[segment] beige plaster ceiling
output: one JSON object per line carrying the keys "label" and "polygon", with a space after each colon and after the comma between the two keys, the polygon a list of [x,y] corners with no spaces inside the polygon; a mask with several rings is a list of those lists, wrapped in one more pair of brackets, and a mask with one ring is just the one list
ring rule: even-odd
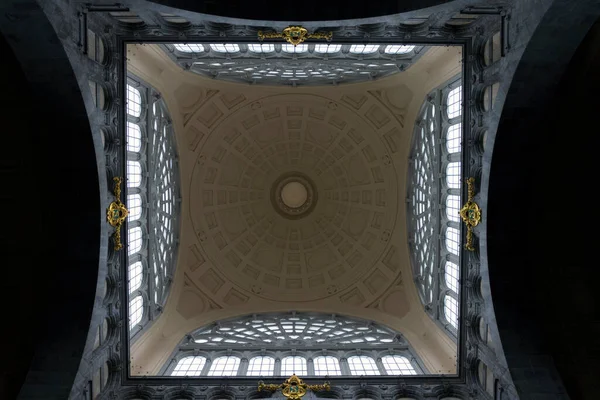
{"label": "beige plaster ceiling", "polygon": [[[427,93],[460,71],[460,48],[433,47],[409,70],[378,81],[336,86],[302,88],[253,86],[216,81],[180,70],[156,45],[129,45],[128,50],[128,69],[159,90],[167,103],[174,123],[180,161],[182,201],[180,245],[176,275],[164,313],[132,347],[132,373],[155,375],[185,334],[215,320],[253,313],[290,310],[313,311],[350,315],[380,322],[403,333],[432,373],[455,373],[456,346],[423,311],[413,281],[407,246],[405,193],[409,150],[415,117]],[[277,210],[272,193],[282,177],[304,176],[316,194],[314,208],[294,219]]]}

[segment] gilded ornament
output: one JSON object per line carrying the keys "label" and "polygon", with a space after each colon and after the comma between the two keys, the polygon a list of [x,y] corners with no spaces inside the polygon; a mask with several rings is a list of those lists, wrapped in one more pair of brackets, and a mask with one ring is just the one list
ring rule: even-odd
{"label": "gilded ornament", "polygon": [[303,42],[307,39],[325,39],[329,41],[332,40],[333,32],[322,32],[308,33],[307,29],[300,26],[289,26],[281,32],[268,32],[258,31],[258,39],[260,40],[278,38],[282,38],[291,44],[295,46]]}
{"label": "gilded ornament", "polygon": [[121,194],[121,188],[122,178],[118,177],[114,177],[115,187],[114,189],[115,199],[109,206],[107,210],[107,219],[110,225],[115,228],[114,236],[115,242],[115,250],[120,250],[122,247],[120,232],[121,226],[127,217],[129,212],[125,205],[121,202],[120,198]]}
{"label": "gilded ornament", "polygon": [[298,400],[306,394],[308,390],[317,391],[329,391],[331,387],[328,381],[323,384],[317,385],[309,385],[303,382],[304,381],[294,374],[281,384],[266,384],[262,381],[259,382],[258,387],[258,391],[274,391],[281,389],[283,395],[291,400]]}
{"label": "gilded ornament", "polygon": [[473,177],[471,177],[466,180],[468,187],[468,199],[464,206],[460,209],[460,215],[463,221],[467,227],[467,236],[466,241],[465,248],[470,251],[474,251],[476,249],[473,246],[473,234],[472,229],[480,223],[481,219],[481,210],[477,203],[473,202],[474,194],[474,190],[473,186],[475,181]]}

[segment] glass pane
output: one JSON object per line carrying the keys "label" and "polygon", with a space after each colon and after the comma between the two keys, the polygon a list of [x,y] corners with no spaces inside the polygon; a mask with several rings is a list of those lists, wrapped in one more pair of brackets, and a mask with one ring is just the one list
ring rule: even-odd
{"label": "glass pane", "polygon": [[131,300],[129,304],[129,327],[131,331],[141,320],[143,315],[143,299],[141,296],[137,296]]}
{"label": "glass pane", "polygon": [[236,44],[210,44],[210,47],[213,51],[217,52],[226,53],[232,53],[239,52],[239,46]]}
{"label": "glass pane", "polygon": [[410,362],[406,357],[398,356],[386,356],[382,358],[382,362],[386,371],[390,375],[416,375],[416,371]]}
{"label": "glass pane", "polygon": [[460,219],[459,211],[460,213],[460,197],[456,195],[449,195],[446,199],[446,213],[447,217],[450,221],[454,221],[458,222]]}
{"label": "glass pane", "polygon": [[457,300],[447,294],[444,298],[444,314],[446,319],[453,327],[457,329],[458,325],[458,304]]}
{"label": "glass pane", "polygon": [[131,222],[139,219],[141,215],[142,209],[142,202],[141,195],[137,194],[127,195],[127,207],[129,212],[128,217],[128,221]]}
{"label": "glass pane", "polygon": [[129,287],[129,293],[130,295],[141,286],[142,278],[142,263],[139,261],[129,266],[128,271],[129,282],[128,280]]}
{"label": "glass pane", "polygon": [[259,53],[263,53],[272,52],[275,50],[273,44],[248,44],[248,49],[253,52]]}
{"label": "glass pane", "polygon": [[295,46],[291,44],[283,44],[282,47],[282,51],[289,53],[303,53],[308,51],[308,45],[306,44],[300,44]]}
{"label": "glass pane", "polygon": [[289,376],[295,374],[299,376],[307,374],[306,358],[295,356],[291,357],[286,357],[282,359],[281,364],[281,375],[285,376]]}
{"label": "glass pane", "polygon": [[316,44],[315,47],[315,52],[318,53],[333,53],[337,52],[341,50],[341,45],[327,44]]}
{"label": "glass pane", "polygon": [[350,48],[350,53],[361,54],[369,54],[374,53],[378,51],[380,46],[378,45],[352,45]]}
{"label": "glass pane", "polygon": [[446,172],[446,178],[447,184],[449,188],[455,188],[459,189],[461,186],[461,162],[452,162],[447,165]]}
{"label": "glass pane", "polygon": [[387,45],[384,51],[387,54],[403,54],[411,52],[415,47],[416,46],[410,45]]}
{"label": "glass pane", "polygon": [[204,52],[204,46],[200,44],[174,44],[175,49],[182,52],[191,53],[197,53]]}
{"label": "glass pane", "polygon": [[460,116],[462,112],[461,106],[462,100],[462,86],[460,86],[450,91],[447,98],[447,110],[448,118],[454,118]]}
{"label": "glass pane", "polygon": [[446,230],[446,235],[445,239],[446,245],[447,250],[452,253],[458,255],[459,253],[459,247],[460,241],[459,232],[457,228],[448,227]]}
{"label": "glass pane", "polygon": [[453,153],[461,151],[461,135],[462,125],[463,124],[460,123],[451,125],[448,129],[447,135],[446,142],[447,149],[449,153]]}
{"label": "glass pane", "polygon": [[275,361],[274,358],[261,356],[262,357],[255,357],[250,360],[247,375],[250,376],[272,376],[274,371],[274,365]]}
{"label": "glass pane", "polygon": [[214,360],[212,364],[208,373],[209,376],[236,376],[240,361],[238,357],[229,356],[227,357],[220,357]]}
{"label": "glass pane", "polygon": [[445,266],[445,276],[446,286],[454,292],[458,294],[458,279],[459,277],[458,266],[452,262],[446,261]]}
{"label": "glass pane", "polygon": [[371,357],[363,356],[353,356],[348,358],[348,362],[350,369],[352,375],[379,375],[380,373],[377,367],[375,361]]}
{"label": "glass pane", "polygon": [[136,124],[131,122],[127,122],[127,151],[135,152],[139,152],[141,148],[141,134],[140,127]]}
{"label": "glass pane", "polygon": [[126,102],[127,104],[126,109],[128,114],[134,117],[139,117],[141,113],[141,96],[139,91],[131,85],[127,85],[127,92],[126,96],[127,100]]}
{"label": "glass pane", "polygon": [[340,367],[337,358],[330,356],[322,356],[314,358],[314,367],[316,375],[324,375],[322,376],[328,375],[332,376],[337,375],[341,375]]}
{"label": "glass pane", "polygon": [[137,227],[129,229],[128,236],[127,241],[128,239],[128,255],[132,255],[140,250],[142,246],[142,231],[140,227]]}
{"label": "glass pane", "polygon": [[203,368],[206,363],[206,357],[196,356],[194,357],[185,357],[180,360],[175,368],[171,374],[173,376],[200,376]]}
{"label": "glass pane", "polygon": [[126,170],[127,178],[127,187],[139,187],[141,183],[141,166],[138,161],[134,161],[128,160],[127,163],[127,172]]}

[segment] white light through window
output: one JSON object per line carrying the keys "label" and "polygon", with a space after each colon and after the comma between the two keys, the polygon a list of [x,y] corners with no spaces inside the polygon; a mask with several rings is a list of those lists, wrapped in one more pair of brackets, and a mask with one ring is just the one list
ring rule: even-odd
{"label": "white light through window", "polygon": [[185,357],[180,360],[175,368],[171,374],[173,376],[200,376],[203,368],[206,363],[206,358],[199,356]]}
{"label": "white light through window", "polygon": [[127,178],[127,187],[136,187],[140,186],[141,180],[141,164],[137,161],[127,160],[127,168],[126,172]]}
{"label": "white light through window", "polygon": [[182,52],[191,53],[195,53],[204,52],[204,48],[203,45],[199,44],[174,44],[175,49]]}
{"label": "white light through window", "polygon": [[371,357],[363,356],[353,356],[348,358],[348,362],[350,369],[351,375],[379,375],[380,373],[377,367],[375,361]]}
{"label": "white light through window", "polygon": [[447,294],[444,298],[444,314],[447,321],[456,329],[458,326],[458,305],[457,300]]}
{"label": "white light through window", "polygon": [[384,51],[387,54],[405,54],[410,52],[416,47],[412,45],[387,45]]}
{"label": "white light through window", "polygon": [[379,49],[379,45],[352,45],[350,48],[350,53],[359,54],[371,54],[377,52]]}
{"label": "white light through window", "polygon": [[341,372],[338,360],[332,356],[321,356],[314,359],[314,363],[315,375],[323,375],[323,376],[327,375],[332,376],[341,375]]}
{"label": "white light through window", "polygon": [[264,53],[273,52],[274,50],[274,45],[272,44],[248,44],[248,49],[253,52],[260,53]]}
{"label": "white light through window", "polygon": [[223,53],[232,53],[239,52],[239,46],[236,44],[210,44],[210,47],[213,51]]}
{"label": "white light through window", "polygon": [[458,222],[460,219],[459,213],[460,209],[460,197],[456,195],[449,195],[446,199],[446,213],[447,217],[450,221],[454,221]]}
{"label": "white light through window", "polygon": [[461,151],[461,135],[462,125],[463,124],[460,123],[451,125],[448,129],[447,135],[446,142],[447,149],[449,153],[453,153]]}
{"label": "white light through window", "polygon": [[461,174],[461,162],[452,162],[447,165],[446,172],[446,177],[447,183],[449,188],[454,188],[459,189],[461,185],[461,180],[460,182]]}
{"label": "white light through window", "polygon": [[308,45],[306,44],[300,44],[295,46],[291,44],[285,44],[283,45],[282,46],[282,51],[289,53],[303,53],[308,51]]}
{"label": "white light through window", "polygon": [[240,361],[239,357],[227,356],[225,357],[220,357],[214,360],[212,364],[208,373],[209,376],[236,376]]}
{"label": "white light through window", "polygon": [[446,286],[453,291],[458,294],[458,266],[452,262],[446,261],[445,266],[445,276]]}
{"label": "white light through window", "polygon": [[461,115],[462,91],[462,85],[449,92],[447,99],[447,110],[448,118],[453,118],[457,117]]}
{"label": "white light through window", "polygon": [[128,281],[129,287],[129,293],[130,295],[141,286],[142,278],[142,263],[139,261],[129,266],[128,270],[129,282]]}
{"label": "white light through window", "polygon": [[128,255],[134,254],[140,250],[142,246],[142,231],[140,227],[136,227],[129,229],[127,238],[128,242]]}
{"label": "white light through window", "polygon": [[129,304],[129,327],[131,331],[141,320],[143,315],[143,299],[141,296],[137,296],[131,300]]}
{"label": "white light through window", "polygon": [[450,227],[449,226],[446,230],[446,235],[445,240],[447,249],[452,253],[458,255],[459,253],[459,246],[460,240],[459,233],[458,229]]}
{"label": "white light through window", "polygon": [[289,376],[295,374],[299,376],[307,374],[307,366],[306,359],[302,357],[294,356],[289,357],[282,358],[281,365],[281,375],[285,376]]}
{"label": "white light through window", "polygon": [[139,219],[141,215],[142,207],[142,202],[141,195],[137,194],[127,195],[127,207],[129,212],[128,217],[128,221],[131,222]]}
{"label": "white light through window", "polygon": [[127,151],[135,152],[139,152],[141,148],[141,134],[139,126],[136,124],[131,122],[127,122]]}
{"label": "white light through window", "polygon": [[315,47],[315,52],[318,53],[332,53],[339,52],[341,49],[341,45],[329,44],[316,44]]}
{"label": "white light through window", "polygon": [[382,363],[388,375],[416,375],[416,372],[409,360],[405,357],[395,355],[393,356],[386,356],[382,357]]}
{"label": "white light through window", "polygon": [[141,98],[140,93],[137,89],[130,85],[127,85],[127,96],[126,94],[127,112],[128,114],[134,117],[139,117],[141,113]]}
{"label": "white light through window", "polygon": [[261,356],[252,358],[249,363],[247,375],[250,376],[272,376],[274,371],[274,366],[275,360],[271,357]]}

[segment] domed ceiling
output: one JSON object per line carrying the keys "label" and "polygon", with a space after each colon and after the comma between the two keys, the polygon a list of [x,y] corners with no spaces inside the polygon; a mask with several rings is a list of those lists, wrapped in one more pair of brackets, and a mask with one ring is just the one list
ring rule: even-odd
{"label": "domed ceiling", "polygon": [[182,70],[156,45],[137,45],[128,47],[129,71],[150,83],[163,94],[172,116],[178,143],[182,188],[182,220],[179,262],[171,293],[162,315],[132,347],[134,373],[155,374],[185,334],[215,320],[251,313],[290,310],[332,312],[370,319],[387,325],[403,333],[431,371],[447,373],[455,372],[456,346],[423,311],[412,280],[406,235],[405,185],[414,119],[428,91],[460,72],[460,48],[432,46],[409,70],[367,83],[302,88],[253,86],[211,80]]}

